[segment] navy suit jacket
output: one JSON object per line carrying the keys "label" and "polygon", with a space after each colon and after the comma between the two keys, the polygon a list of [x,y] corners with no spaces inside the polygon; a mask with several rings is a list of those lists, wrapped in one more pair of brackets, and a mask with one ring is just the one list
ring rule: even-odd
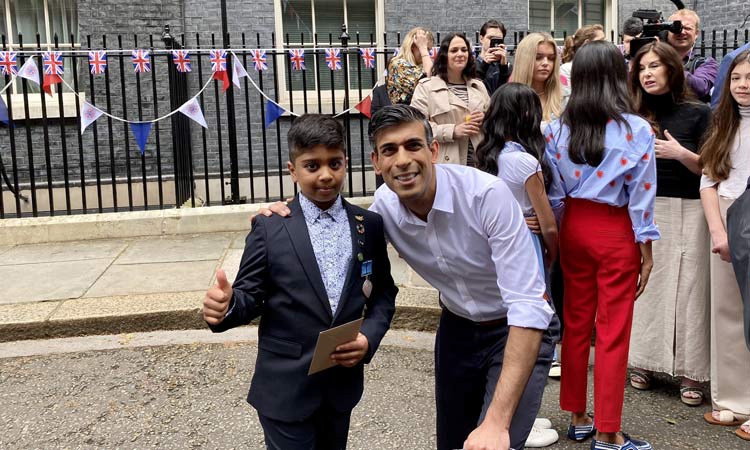
{"label": "navy suit jacket", "polygon": [[[391,276],[381,216],[343,201],[348,216],[352,241],[352,259],[336,313],[333,315],[312,246],[304,216],[297,199],[289,204],[291,215],[287,217],[258,215],[248,236],[238,275],[233,285],[233,296],[228,314],[220,324],[211,328],[215,333],[248,323],[260,315],[258,351],[254,374],[247,400],[264,416],[281,421],[299,421],[311,416],[324,402],[340,412],[351,411],[360,399],[363,389],[363,365],[371,360],[389,326],[395,310],[395,298],[398,291]],[[368,338],[369,350],[362,362],[351,368],[338,366],[307,376],[319,332],[362,317],[364,310],[364,319],[360,332]],[[365,261],[372,260],[372,291],[368,300],[361,289],[365,278],[361,276],[361,263],[356,256],[361,252]],[[364,224],[364,233],[360,234],[356,227]]]}

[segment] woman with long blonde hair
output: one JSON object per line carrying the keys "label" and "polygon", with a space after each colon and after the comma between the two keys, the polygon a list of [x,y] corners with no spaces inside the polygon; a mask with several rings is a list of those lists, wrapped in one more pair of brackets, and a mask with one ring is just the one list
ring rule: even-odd
{"label": "woman with long blonde hair", "polygon": [[417,84],[421,78],[430,76],[432,72],[433,61],[430,55],[430,50],[434,45],[434,37],[430,31],[422,27],[416,27],[409,31],[404,37],[397,55],[392,58],[388,65],[386,85],[389,98],[392,104],[409,104]]}
{"label": "woman with long blonde hair", "polygon": [[559,79],[559,59],[556,45],[554,39],[547,33],[534,32],[529,34],[521,40],[517,47],[514,66],[511,78],[513,82],[518,82],[530,86],[540,98],[543,112],[542,127],[549,122],[560,117],[563,110],[562,91]]}

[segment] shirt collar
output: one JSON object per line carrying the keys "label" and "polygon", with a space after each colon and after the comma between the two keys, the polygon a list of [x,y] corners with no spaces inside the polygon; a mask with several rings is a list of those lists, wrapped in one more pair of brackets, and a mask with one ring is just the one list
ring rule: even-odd
{"label": "shirt collar", "polygon": [[520,144],[518,142],[512,141],[506,141],[503,149],[502,152],[526,152],[525,148]]}
{"label": "shirt collar", "polygon": [[342,195],[338,195],[333,205],[328,209],[324,211],[322,210],[300,192],[299,195],[299,203],[306,221],[308,224],[312,224],[316,222],[322,214],[326,213],[336,222],[346,218],[346,212],[343,206]]}

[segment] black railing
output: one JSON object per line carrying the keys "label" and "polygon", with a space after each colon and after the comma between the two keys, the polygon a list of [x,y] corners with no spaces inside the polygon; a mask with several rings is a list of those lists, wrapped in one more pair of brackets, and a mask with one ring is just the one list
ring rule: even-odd
{"label": "black railing", "polygon": [[[229,46],[228,69],[231,76],[232,59],[237,56],[251,77],[241,79],[241,90],[233,92],[233,103],[228,103],[219,81],[212,81],[208,50],[222,47],[222,39],[216,36],[170,36],[167,30],[164,36],[116,36],[116,47],[111,49],[111,38],[87,36],[80,44],[71,37],[64,49],[56,39],[51,48],[42,45],[37,36],[35,48],[12,49],[2,37],[2,51],[16,50],[19,69],[33,55],[42,75],[41,50],[62,50],[66,68],[65,85],[59,85],[51,98],[26,79],[4,76],[5,85],[14,82],[2,95],[13,125],[0,130],[0,218],[158,209],[282,199],[296,192],[286,169],[286,133],[294,116],[312,111],[336,114],[345,125],[349,164],[345,195],[352,196],[369,195],[375,188],[366,135],[367,117],[352,108],[368,95],[401,40],[400,34],[386,34],[376,43],[375,36],[284,36],[280,44],[275,36],[239,35]],[[152,120],[176,109],[201,91],[197,98],[209,128],[204,128],[177,112],[168,121],[155,122],[143,155],[132,138],[128,123],[117,120]],[[750,40],[747,30],[702,32],[696,51],[717,59]],[[74,92],[106,113],[80,134],[81,103]],[[151,50],[151,73],[134,74],[129,51],[138,47]],[[90,74],[87,50],[107,50],[108,66],[103,75]],[[193,72],[185,74],[175,70],[170,49],[189,49]],[[266,128],[265,123],[268,98],[282,106],[288,112]],[[325,62],[325,48],[341,48],[342,70],[330,71]],[[290,64],[288,49],[305,48],[305,70],[297,71]],[[268,71],[254,70],[251,50],[266,48]],[[362,48],[376,48],[376,67],[367,69],[358,51]],[[511,52],[527,32],[514,32],[507,40]],[[20,35],[16,47],[24,42]]]}

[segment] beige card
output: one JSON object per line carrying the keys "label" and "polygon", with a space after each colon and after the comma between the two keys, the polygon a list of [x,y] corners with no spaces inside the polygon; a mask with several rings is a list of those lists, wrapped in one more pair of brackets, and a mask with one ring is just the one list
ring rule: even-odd
{"label": "beige card", "polygon": [[334,352],[336,347],[342,344],[356,339],[364,318],[358,319],[330,329],[322,332],[320,332],[309,370],[308,376],[337,365],[331,360],[330,355]]}

